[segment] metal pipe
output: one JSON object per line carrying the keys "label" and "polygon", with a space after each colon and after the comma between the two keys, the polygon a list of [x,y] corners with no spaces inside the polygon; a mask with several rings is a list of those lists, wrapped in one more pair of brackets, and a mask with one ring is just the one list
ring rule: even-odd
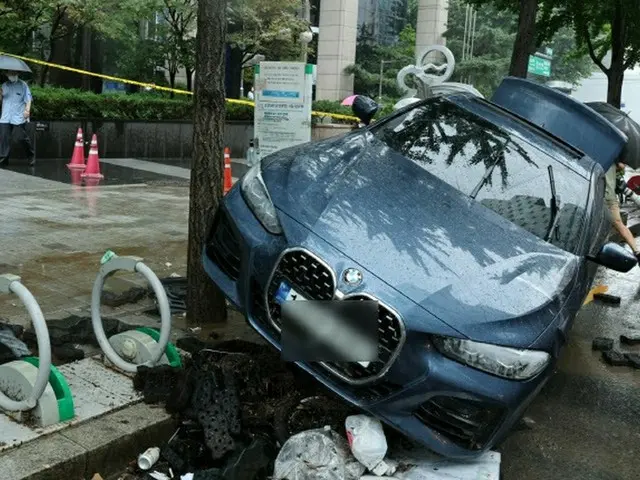
{"label": "metal pipe", "polygon": [[51,368],[51,351],[50,340],[47,325],[39,305],[36,300],[27,288],[20,283],[19,277],[9,276],[1,276],[4,281],[0,291],[15,293],[25,306],[30,316],[36,334],[38,350],[39,364],[36,380],[32,390],[25,400],[17,401],[9,398],[2,392],[0,392],[0,408],[9,411],[25,411],[33,409],[44,392],[48,384]]}

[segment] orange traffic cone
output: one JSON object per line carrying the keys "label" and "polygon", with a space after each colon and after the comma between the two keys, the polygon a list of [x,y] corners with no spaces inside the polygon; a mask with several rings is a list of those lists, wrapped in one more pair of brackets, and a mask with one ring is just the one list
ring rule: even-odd
{"label": "orange traffic cone", "polygon": [[82,176],[84,178],[89,178],[100,179],[105,178],[100,172],[97,137],[95,133],[92,138],[89,154],[87,161],[86,169]]}
{"label": "orange traffic cone", "polygon": [[84,158],[84,140],[83,135],[82,128],[78,128],[77,134],[74,148],[72,157],[70,163],[67,165],[69,169],[76,170],[83,170],[86,168]]}
{"label": "orange traffic cone", "polygon": [[230,148],[226,147],[224,151],[224,193],[225,195],[230,191],[233,186],[232,171],[231,163]]}

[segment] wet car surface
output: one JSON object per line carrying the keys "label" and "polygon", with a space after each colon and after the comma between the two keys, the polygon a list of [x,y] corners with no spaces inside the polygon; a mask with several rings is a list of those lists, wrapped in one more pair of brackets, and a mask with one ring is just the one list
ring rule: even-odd
{"label": "wet car surface", "polygon": [[[597,266],[586,259],[604,245],[609,228],[603,217],[602,168],[580,152],[517,119],[506,116],[487,102],[463,95],[428,100],[370,128],[341,138],[282,151],[246,175],[241,185],[230,191],[214,218],[203,262],[208,273],[229,299],[241,309],[253,327],[276,348],[281,348],[280,288],[292,288],[307,300],[357,299],[372,298],[379,301],[380,358],[370,365],[298,362],[300,366],[337,394],[441,454],[459,458],[478,455],[504,438],[551,376],[574,319],[590,287]],[[361,271],[364,281],[355,287],[346,283],[342,273],[351,267]]]}

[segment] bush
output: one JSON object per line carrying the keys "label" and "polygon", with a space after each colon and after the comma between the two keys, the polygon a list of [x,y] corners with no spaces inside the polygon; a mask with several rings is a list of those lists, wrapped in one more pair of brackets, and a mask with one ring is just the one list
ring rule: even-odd
{"label": "bush", "polygon": [[[177,95],[172,99],[166,94],[161,95],[110,93],[106,94],[98,94],[72,89],[31,87],[34,99],[33,108],[33,118],[43,120],[67,120],[90,119],[160,121],[192,121],[193,103],[193,96]],[[226,120],[231,121],[253,121],[253,106],[227,102],[226,107]],[[351,109],[343,106],[339,102],[325,101],[316,101],[313,106],[313,111],[352,115]]]}

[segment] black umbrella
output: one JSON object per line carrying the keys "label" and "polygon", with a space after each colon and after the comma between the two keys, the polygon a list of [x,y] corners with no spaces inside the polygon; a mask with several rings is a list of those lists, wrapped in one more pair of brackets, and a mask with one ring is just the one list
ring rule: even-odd
{"label": "black umbrella", "polygon": [[31,69],[25,62],[20,59],[10,56],[4,55],[0,55],[0,70],[7,71],[13,71],[27,73],[32,73]]}
{"label": "black umbrella", "polygon": [[605,102],[589,102],[585,104],[602,116],[627,136],[628,140],[619,160],[633,169],[640,169],[640,125],[632,119],[624,112]]}

